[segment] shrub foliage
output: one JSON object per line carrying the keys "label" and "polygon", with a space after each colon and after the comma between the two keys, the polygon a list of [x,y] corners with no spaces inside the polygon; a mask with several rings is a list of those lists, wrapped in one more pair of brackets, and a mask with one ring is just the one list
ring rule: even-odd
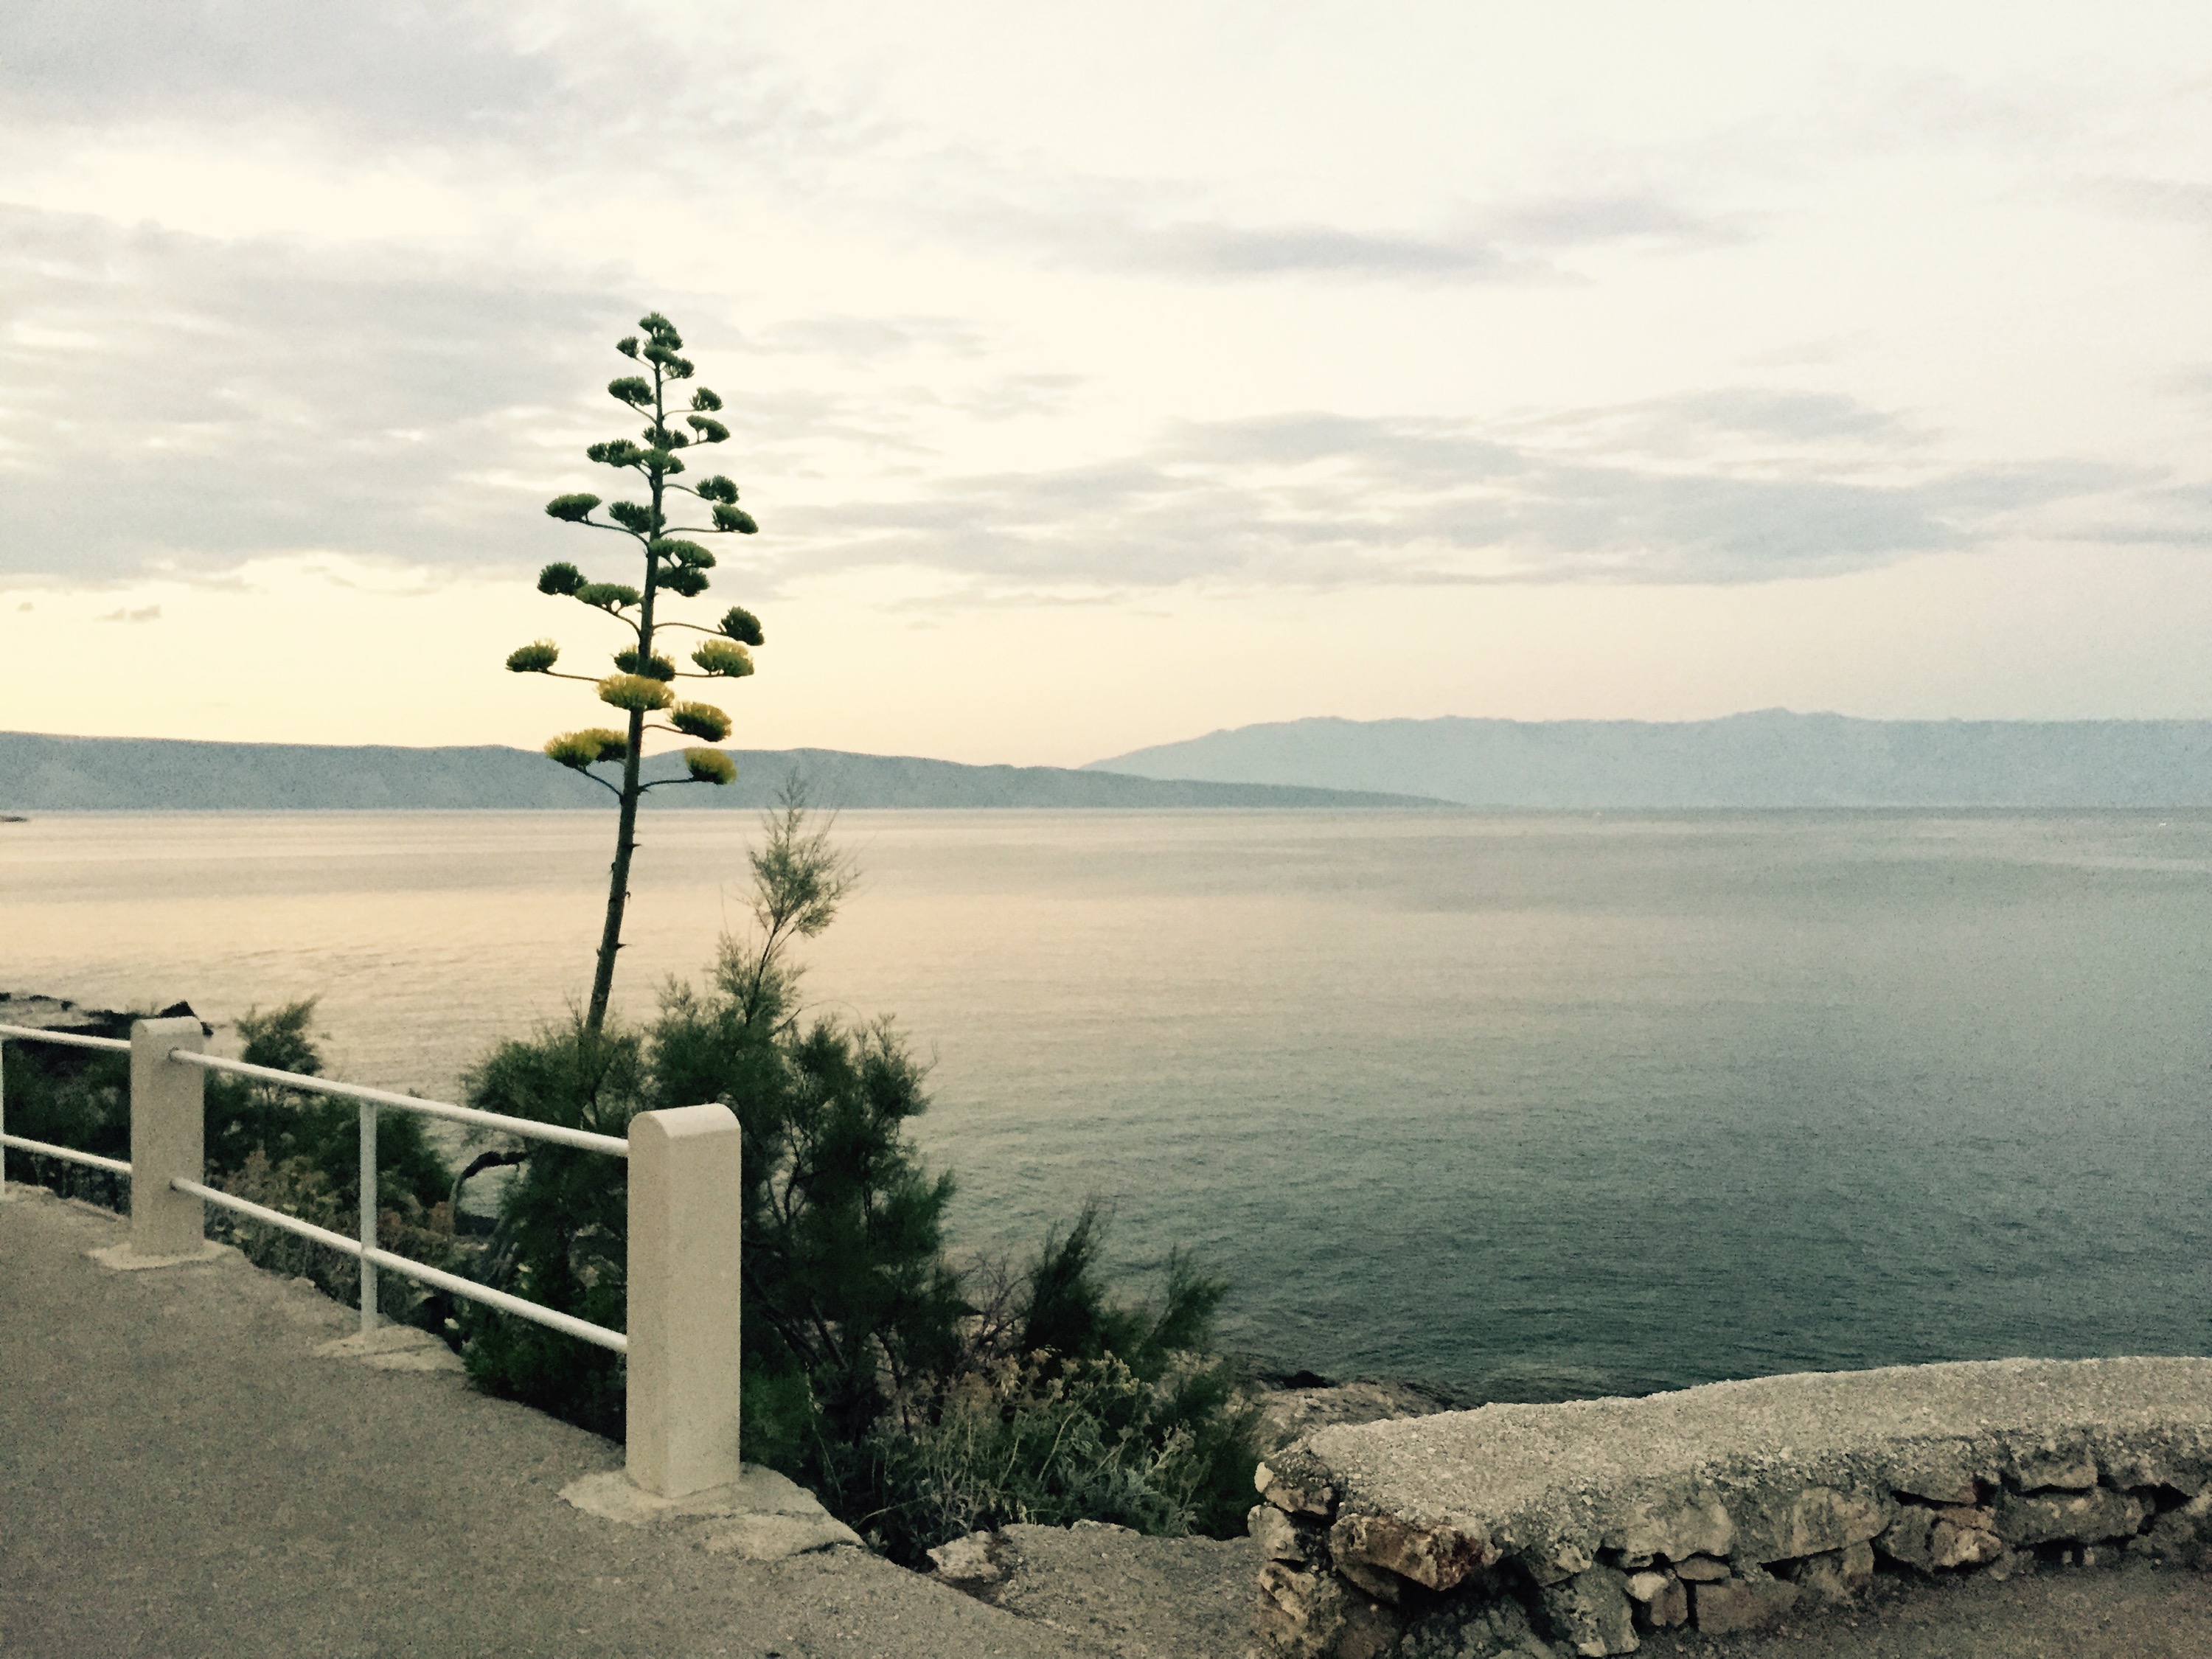
{"label": "shrub foliage", "polygon": [[[725,941],[703,984],[670,983],[649,1025],[593,1029],[582,1019],[501,1047],[471,1079],[472,1105],[620,1134],[635,1111],[718,1100],[732,1107],[744,1133],[744,1294],[741,1317],[745,1455],[799,1478],[879,1547],[904,1560],[974,1527],[1104,1519],[1155,1533],[1236,1531],[1249,1504],[1256,1419],[1227,1363],[1209,1353],[1210,1324],[1224,1288],[1172,1256],[1156,1302],[1133,1305],[1110,1294],[1099,1269],[1103,1213],[1090,1207],[1024,1268],[953,1263],[944,1238],[953,1178],[927,1170],[906,1134],[927,1104],[924,1072],[890,1020],[857,1023],[805,1012],[793,948],[830,926],[855,878],[829,832],[796,799],[770,817],[751,863],[750,927]],[[598,1322],[621,1325],[625,1194],[615,1161],[538,1146],[506,1194],[490,1255],[494,1281]],[[497,1316],[465,1315],[466,1360],[479,1382],[612,1435],[621,1431],[621,1362],[601,1350]]]}

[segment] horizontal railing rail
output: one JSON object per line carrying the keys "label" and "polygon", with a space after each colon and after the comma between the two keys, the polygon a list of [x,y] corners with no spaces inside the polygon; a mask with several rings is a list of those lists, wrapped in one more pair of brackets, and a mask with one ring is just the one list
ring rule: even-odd
{"label": "horizontal railing rail", "polygon": [[[628,1464],[633,1480],[662,1496],[679,1496],[737,1478],[738,1246],[734,1198],[740,1186],[740,1138],[735,1117],[720,1103],[641,1114],[625,1139],[210,1055],[198,1048],[205,1030],[197,1019],[179,1017],[136,1021],[130,1042],[0,1024],[0,1038],[130,1054],[131,1160],[126,1162],[5,1133],[4,1075],[0,1075],[0,1145],[131,1177],[130,1255],[149,1267],[204,1258],[205,1205],[280,1230],[351,1257],[359,1264],[361,1328],[365,1334],[380,1326],[377,1276],[380,1268],[624,1356]],[[379,1236],[378,1117],[385,1109],[416,1113],[503,1134],[623,1158],[628,1162],[628,1331],[617,1331],[383,1249]],[[359,1202],[353,1238],[204,1183],[204,1074],[242,1076],[295,1091],[352,1100],[359,1106]]]}
{"label": "horizontal railing rail", "polygon": [[0,1039],[11,1038],[38,1041],[54,1044],[128,1054],[132,1045],[126,1040],[0,1024]]}
{"label": "horizontal railing rail", "polygon": [[128,1162],[0,1132],[0,1145],[42,1156],[85,1165],[127,1176],[131,1173],[131,1166]]}
{"label": "horizontal railing rail", "polygon": [[252,1078],[299,1091],[322,1094],[453,1121],[520,1137],[552,1142],[622,1158],[629,1156],[628,1142],[619,1138],[315,1076],[287,1072],[189,1049],[171,1049],[169,1059],[210,1071]]}
{"label": "horizontal railing rail", "polygon": [[356,1240],[267,1207],[180,1177],[172,1177],[171,1187],[229,1211],[309,1239],[337,1251],[495,1308],[617,1352],[627,1353],[629,1344],[625,1334],[378,1248],[366,1249]]}
{"label": "horizontal railing rail", "polygon": [[[0,1079],[0,1146],[124,1176],[131,1175],[131,1164],[76,1149],[7,1133],[4,1126],[4,1081]],[[44,1042],[62,1046],[128,1054],[132,1045],[126,1040],[0,1024],[0,1041],[9,1039]]]}

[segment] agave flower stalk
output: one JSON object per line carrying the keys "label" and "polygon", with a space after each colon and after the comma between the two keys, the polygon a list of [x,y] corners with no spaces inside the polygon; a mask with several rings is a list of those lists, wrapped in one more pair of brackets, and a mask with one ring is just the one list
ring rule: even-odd
{"label": "agave flower stalk", "polygon": [[[690,484],[677,481],[687,470],[681,451],[728,441],[720,396],[702,386],[695,388],[680,420],[672,420],[671,398],[696,372],[675,327],[657,311],[641,320],[641,334],[618,340],[616,349],[649,372],[618,376],[606,389],[617,401],[647,419],[637,441],[624,438],[592,445],[586,457],[641,483],[646,500],[605,501],[589,492],[558,495],[544,509],[556,520],[629,538],[642,558],[642,585],[589,580],[574,564],[556,561],[540,571],[538,589],[611,616],[629,631],[624,647],[611,654],[613,672],[599,676],[558,672],[559,645],[544,638],[515,649],[505,660],[509,671],[592,684],[601,702],[627,715],[625,730],[592,727],[560,734],[544,745],[547,757],[606,787],[618,805],[618,824],[606,910],[586,1015],[589,1028],[601,1029],[608,1009],[625,912],[639,802],[649,789],[691,783],[726,786],[736,778],[736,764],[717,747],[731,730],[728,714],[711,704],[678,701],[669,683],[678,678],[735,680],[755,673],[750,650],[764,643],[759,619],[742,606],[732,606],[713,629],[656,614],[662,594],[693,599],[707,589],[717,556],[696,538],[757,534],[758,525],[739,505],[737,485],[719,474]],[[641,775],[647,729],[691,738],[695,744],[682,750],[687,775],[647,782]],[[697,672],[686,672],[653,649],[656,631],[684,628],[711,636],[689,656]],[[672,526],[668,514],[680,495],[691,497],[711,522],[695,526]],[[597,765],[620,769],[611,778],[592,770]],[[655,713],[665,713],[667,723],[647,721]]]}

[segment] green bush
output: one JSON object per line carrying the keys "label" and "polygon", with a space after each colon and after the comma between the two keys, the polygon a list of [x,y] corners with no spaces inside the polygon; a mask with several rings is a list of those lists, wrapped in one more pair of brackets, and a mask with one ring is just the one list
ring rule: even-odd
{"label": "green bush", "polygon": [[[0,1059],[4,1073],[6,1124],[10,1133],[127,1162],[130,1154],[129,1057],[124,1054],[9,1039]],[[119,1210],[128,1208],[129,1177],[14,1149],[4,1149],[6,1178],[44,1184],[64,1194]],[[128,1017],[114,1022],[88,1021],[82,1034],[128,1037]]]}
{"label": "green bush", "polygon": [[[357,1206],[359,1189],[359,1107],[350,1102],[221,1073],[210,1073],[206,1083],[205,1158],[212,1184],[240,1170],[258,1152],[275,1167],[299,1159],[328,1186],[340,1208],[350,1212]],[[419,1217],[448,1199],[452,1172],[425,1138],[422,1117],[394,1110],[380,1114],[378,1132],[378,1188],[380,1205]],[[266,1012],[252,1007],[235,1023],[243,1042],[240,1058],[248,1063],[309,1076],[321,1076],[325,1060],[313,1032],[315,998],[286,1003]]]}
{"label": "green bush", "polygon": [[[613,1329],[625,1328],[627,1163],[589,1151],[532,1141],[504,1196],[481,1277],[499,1288]],[[535,1038],[503,1042],[468,1080],[468,1103],[482,1109],[620,1137],[646,1102],[647,1079],[641,1037],[617,1028],[592,1030],[580,1019]],[[623,1423],[622,1361],[610,1352],[471,1303],[459,1316],[464,1359],[478,1384],[618,1439]]]}
{"label": "green bush", "polygon": [[[854,882],[853,868],[797,801],[772,816],[752,857],[752,930],[725,942],[703,986],[671,982],[650,1025],[592,1030],[582,1019],[499,1048],[469,1080],[472,1105],[619,1135],[636,1111],[720,1100],[734,1111],[744,1138],[743,1411],[744,1455],[815,1486],[832,1510],[901,1560],[973,1528],[1015,1521],[1109,1520],[1152,1533],[1236,1532],[1249,1504],[1257,1416],[1210,1346],[1210,1322],[1225,1288],[1171,1256],[1158,1304],[1132,1306],[1110,1295],[1099,1272],[1100,1212],[1088,1209],[1022,1273],[957,1271],[943,1239],[953,1179],[926,1170],[905,1131],[927,1105],[923,1072],[890,1024],[803,1018],[792,945],[825,929]],[[623,1327],[626,1193],[621,1161],[533,1144],[504,1199],[489,1256],[489,1281],[598,1323]],[[614,1355],[532,1325],[474,1310],[463,1315],[465,1359],[479,1383],[612,1436],[622,1431],[622,1363]]]}
{"label": "green bush", "polygon": [[[359,1108],[349,1102],[216,1072],[207,1077],[205,1140],[209,1185],[349,1237],[357,1232],[359,1195]],[[455,1273],[469,1272],[471,1255],[454,1234],[449,1191],[453,1174],[423,1134],[421,1117],[385,1111],[378,1128],[378,1235],[382,1247]],[[210,1233],[237,1245],[255,1264],[289,1277],[307,1277],[334,1300],[359,1302],[358,1261],[274,1227],[210,1206]],[[252,1007],[236,1021],[246,1063],[319,1077],[325,1061],[314,1033],[315,999],[305,999],[266,1012]],[[380,1279],[378,1304],[386,1317],[444,1332],[453,1314],[451,1298],[387,1271]]]}
{"label": "green bush", "polygon": [[1194,1273],[1180,1255],[1170,1257],[1159,1304],[1132,1306],[1113,1301],[1096,1272],[1101,1215],[1091,1206],[1066,1235],[1050,1238],[1032,1267],[970,1322],[963,1360],[852,1441],[818,1433],[807,1470],[832,1508],[894,1558],[915,1563],[927,1548],[965,1532],[1021,1522],[1057,1525],[1090,1518],[1161,1535],[1240,1534],[1249,1506],[1260,1418],[1231,1364],[1211,1352],[1210,1316],[1226,1288]]}

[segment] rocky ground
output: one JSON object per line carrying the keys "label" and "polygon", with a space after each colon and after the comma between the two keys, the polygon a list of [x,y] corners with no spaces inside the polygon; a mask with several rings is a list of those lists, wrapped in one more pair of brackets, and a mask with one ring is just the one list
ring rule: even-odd
{"label": "rocky ground", "polygon": [[[1640,1652],[1652,1659],[2204,1659],[2212,1655],[2212,1576],[2128,1563],[2112,1568],[2040,1565],[2002,1583],[1983,1577],[1927,1582],[1884,1572],[1855,1608],[1823,1613],[1759,1633],[1710,1638],[1686,1631],[1647,1635]],[[946,1583],[1039,1626],[1079,1653],[1102,1659],[1243,1659],[1251,1645],[1254,1588],[1261,1553],[1250,1540],[1149,1540],[1113,1527],[1014,1527],[954,1546]],[[1528,1655],[1568,1659],[1568,1647],[1546,1647]]]}
{"label": "rocky ground", "polygon": [[2050,1567],[1998,1583],[1984,1577],[1926,1582],[1884,1575],[1858,1607],[1755,1636],[1711,1638],[1674,1632],[1646,1638],[1642,1651],[1654,1659],[2201,1659],[2212,1652],[2212,1576],[2129,1563],[2109,1569]]}
{"label": "rocky ground", "polygon": [[1339,1383],[1305,1371],[1284,1377],[1262,1373],[1260,1402],[1265,1423],[1263,1448],[1271,1450],[1322,1428],[1359,1425],[1473,1408],[1485,1402],[1480,1397],[1443,1384],[1365,1376]]}
{"label": "rocky ground", "polygon": [[939,1578],[973,1596],[1042,1626],[1089,1655],[1113,1655],[1116,1659],[1196,1659],[1201,1656],[1242,1656],[1249,1644],[1256,1579],[1263,1558],[1253,1540],[1151,1539],[1118,1527],[1080,1522],[1072,1528],[1018,1525],[962,1539],[933,1553]]}
{"label": "rocky ground", "polygon": [[[1796,1620],[1762,1632],[1715,1638],[1685,1630],[1645,1635],[1641,1652],[1662,1659],[2212,1659],[2212,1573],[2158,1568],[2109,1550],[2080,1565],[2080,1552],[2055,1563],[2023,1554],[2008,1577],[1921,1575],[1884,1568],[1853,1607]],[[1255,1580],[1265,1553],[1255,1540],[1150,1540],[1116,1528],[1085,1525],[1071,1529],[1019,1526],[957,1541],[937,1553],[939,1578],[976,1598],[1036,1623],[1079,1652],[1120,1659],[1245,1659],[1253,1644]],[[1269,1442],[1279,1445],[1318,1429],[1428,1415],[1474,1403],[1445,1388],[1372,1378],[1336,1384],[1317,1377],[1279,1378],[1263,1402]],[[1571,1647],[1530,1641],[1527,1659],[1570,1659]]]}

